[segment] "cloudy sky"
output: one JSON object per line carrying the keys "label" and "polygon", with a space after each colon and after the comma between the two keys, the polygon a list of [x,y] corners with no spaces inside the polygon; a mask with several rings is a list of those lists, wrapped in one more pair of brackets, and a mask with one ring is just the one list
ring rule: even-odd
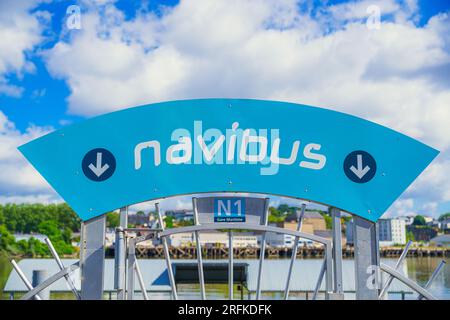
{"label": "cloudy sky", "polygon": [[[216,97],[251,98],[287,101],[318,106],[353,114],[390,127],[441,150],[440,156],[388,211],[391,216],[416,213],[438,216],[442,212],[450,211],[450,2],[443,0],[322,1],[318,0],[252,0],[119,1],[109,0],[64,1],[39,0],[0,0],[0,203],[15,202],[56,202],[61,200],[17,151],[17,146],[48,132],[100,114],[137,105],[167,100]],[[189,198],[167,200],[164,207],[189,207]],[[273,197],[273,204],[285,201]],[[78,21],[77,8],[81,11]]]}

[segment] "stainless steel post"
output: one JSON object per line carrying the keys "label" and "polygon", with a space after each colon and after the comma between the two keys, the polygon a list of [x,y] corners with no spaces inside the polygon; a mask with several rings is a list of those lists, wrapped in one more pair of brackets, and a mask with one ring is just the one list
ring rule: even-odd
{"label": "stainless steel post", "polygon": [[[206,293],[204,279],[204,275],[202,257],[202,253],[198,230],[194,232],[194,233],[196,244],[197,257],[198,267],[199,280],[201,295],[202,300],[206,300]],[[194,221],[195,225],[199,225],[198,209],[197,204],[197,198],[193,198],[192,201],[193,205],[194,217]]]}
{"label": "stainless steel post", "polygon": [[332,223],[333,245],[333,256],[334,294],[341,295],[340,298],[343,299],[342,276],[342,240],[341,217],[341,213],[339,209],[335,208],[331,208]]}
{"label": "stainless steel post", "polygon": [[[266,238],[266,232],[264,232],[262,236],[261,243],[260,257],[259,264],[257,283],[256,298],[256,300],[259,300],[261,295],[261,281],[263,269],[263,264],[265,256]],[[265,201],[264,218],[263,223],[266,227],[268,224],[269,202],[269,201],[268,197],[267,199],[266,197]]]}
{"label": "stainless steel post", "polygon": [[117,291],[117,300],[124,300],[126,297],[126,241],[124,230],[128,225],[128,207],[121,207],[119,214],[120,227],[116,228],[115,241],[115,258],[114,287]]}
{"label": "stainless steel post", "polygon": [[[47,270],[33,270],[32,275],[32,286],[35,287],[37,286],[46,280],[48,276],[48,274]],[[39,296],[40,296],[42,300],[50,300],[50,291],[48,287],[39,292]]]}
{"label": "stainless steel post", "polygon": [[105,256],[104,258],[106,222],[106,216],[104,215],[83,222],[81,228],[81,245],[80,256],[81,278],[81,299],[86,300],[101,300],[103,296],[104,270]]}
{"label": "stainless steel post", "polygon": [[229,263],[228,267],[229,293],[229,300],[233,300],[233,295],[234,289],[233,291],[234,277],[233,271],[234,266],[233,257],[234,253],[233,248],[233,241],[232,232],[230,231],[228,232],[229,240]]}
{"label": "stainless steel post", "polygon": [[135,254],[136,244],[135,239],[130,239],[132,240],[129,240],[127,260],[128,260],[127,267],[127,296],[127,300],[133,300],[134,294],[134,286],[135,268],[135,264],[136,258]]}
{"label": "stainless steel post", "polygon": [[353,216],[354,253],[355,257],[355,280],[356,300],[377,300],[379,295],[379,271],[380,263],[378,245],[378,238],[375,223],[357,216]]}

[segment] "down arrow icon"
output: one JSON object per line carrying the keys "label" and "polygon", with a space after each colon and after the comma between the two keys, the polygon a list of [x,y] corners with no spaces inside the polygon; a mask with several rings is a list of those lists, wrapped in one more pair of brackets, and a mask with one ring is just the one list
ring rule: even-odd
{"label": "down arrow icon", "polygon": [[93,181],[98,182],[104,181],[108,179],[114,174],[116,167],[116,160],[113,154],[109,150],[102,148],[97,148],[87,152],[82,161],[82,169],[84,174],[88,179]]}
{"label": "down arrow icon", "polygon": [[351,152],[345,159],[343,168],[346,175],[351,181],[358,183],[364,183],[368,182],[373,179],[376,173],[377,167],[376,161],[372,155],[365,151],[360,150]]}

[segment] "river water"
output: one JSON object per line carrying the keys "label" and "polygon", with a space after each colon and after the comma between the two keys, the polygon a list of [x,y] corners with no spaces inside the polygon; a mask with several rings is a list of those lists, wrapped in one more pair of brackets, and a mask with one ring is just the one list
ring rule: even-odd
{"label": "river water", "polygon": [[[420,258],[408,258],[405,260],[406,264],[403,269],[409,278],[424,286],[434,270],[442,260],[442,258],[426,257]],[[450,300],[450,268],[448,258],[447,262],[440,274],[435,280],[429,290],[435,296],[440,299]],[[0,299],[7,299],[10,297],[2,292],[12,268],[11,264],[5,256],[0,256]],[[228,288],[226,284],[207,284],[206,287],[208,299],[228,299]],[[199,299],[199,286],[196,284],[181,284],[177,286],[180,299]],[[234,294],[234,299],[246,299],[250,298],[254,299],[254,295],[246,291],[245,287],[235,285]],[[148,294],[151,299],[170,299],[169,293],[160,292]],[[262,297],[268,299],[282,299],[282,292],[268,293],[263,292]],[[307,298],[306,293],[299,293],[291,292],[290,299],[302,299],[311,298],[310,293]],[[52,299],[72,299],[72,293],[63,294],[59,293],[58,294],[52,293]],[[389,295],[389,299],[402,299],[401,293]],[[415,299],[417,295],[406,294],[403,299]],[[346,299],[350,299],[354,298],[354,293],[346,293]],[[396,259],[389,261],[384,258],[383,262],[390,262],[388,264],[392,265]],[[290,260],[285,260],[287,266]],[[109,295],[104,297],[108,299]],[[111,298],[116,299],[113,295]]]}

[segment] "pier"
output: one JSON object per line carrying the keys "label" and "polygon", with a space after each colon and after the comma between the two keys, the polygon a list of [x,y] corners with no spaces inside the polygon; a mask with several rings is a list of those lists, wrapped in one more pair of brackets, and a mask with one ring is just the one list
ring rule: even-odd
{"label": "pier", "polygon": [[[409,249],[407,257],[450,257],[450,249],[443,247],[413,247]],[[187,247],[176,247],[170,246],[169,249],[170,256],[175,259],[195,259],[197,256],[197,250],[195,246]],[[137,258],[155,258],[159,259],[164,258],[164,251],[163,246],[150,247],[138,246],[135,251]],[[289,247],[265,247],[265,257],[270,258],[286,258],[291,257],[293,249]],[[320,258],[324,256],[324,247],[299,247],[297,251],[297,258]],[[220,259],[228,257],[228,248],[224,247],[204,247],[202,250],[202,256],[209,259]],[[258,258],[260,253],[260,247],[242,247],[240,248],[233,248],[233,256],[236,258],[243,258],[247,259]],[[380,250],[380,257],[399,257],[404,249],[404,247],[382,247]],[[354,257],[354,248],[350,246],[342,248],[342,255],[347,258]],[[110,247],[106,249],[106,257],[114,257],[114,248]]]}

